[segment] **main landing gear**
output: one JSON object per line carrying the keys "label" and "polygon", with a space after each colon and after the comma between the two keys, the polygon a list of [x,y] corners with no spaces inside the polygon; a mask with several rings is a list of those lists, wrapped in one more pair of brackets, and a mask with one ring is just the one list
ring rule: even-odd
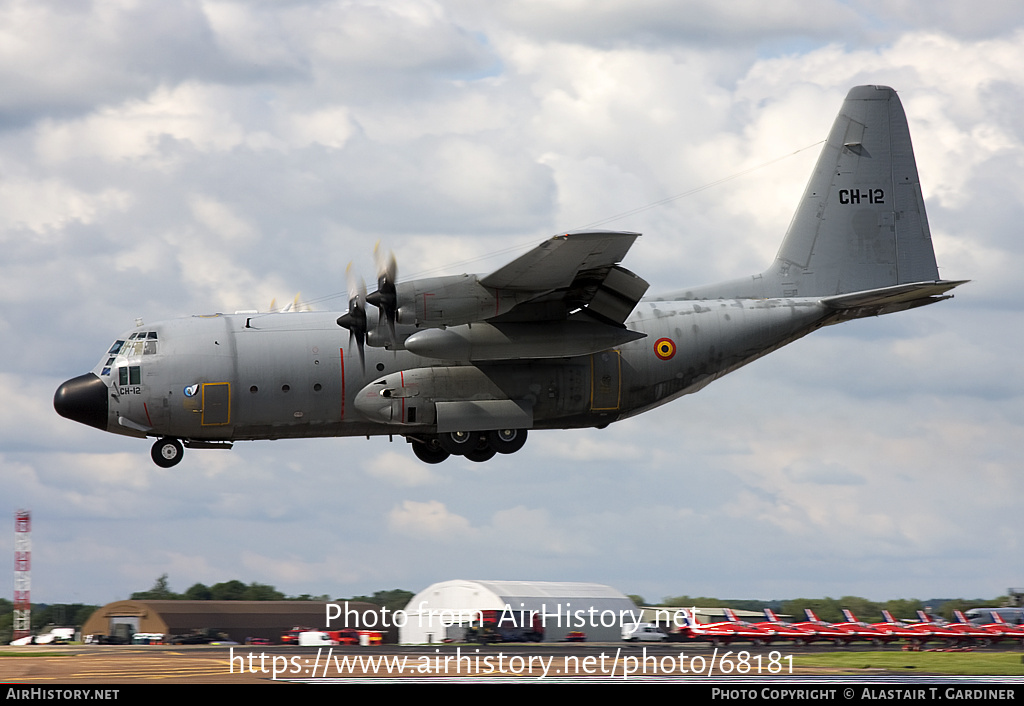
{"label": "main landing gear", "polygon": [[467,432],[448,432],[436,435],[424,436],[407,435],[407,441],[412,444],[414,454],[423,462],[433,464],[440,463],[452,455],[463,456],[474,462],[483,462],[489,460],[499,453],[510,454],[520,450],[526,442],[527,429],[500,429],[498,430]]}
{"label": "main landing gear", "polygon": [[174,466],[182,460],[184,451],[182,444],[178,439],[171,437],[164,437],[157,440],[153,446],[151,452],[152,459],[159,466],[163,468],[169,468]]}

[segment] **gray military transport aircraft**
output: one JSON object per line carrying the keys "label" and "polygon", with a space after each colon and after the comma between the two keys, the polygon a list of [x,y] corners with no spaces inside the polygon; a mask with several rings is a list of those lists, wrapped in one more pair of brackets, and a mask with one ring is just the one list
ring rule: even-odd
{"label": "gray military transport aircraft", "polygon": [[455,454],[480,462],[521,449],[529,430],[603,427],[697,391],[714,380],[824,326],[919,307],[951,297],[945,293],[963,282],[939,279],[907,122],[895,90],[880,85],[852,88],[834,124],[775,261],[761,274],[643,299],[649,284],[619,264],[639,233],[588,230],[555,236],[491,274],[436,277],[398,283],[394,258],[378,258],[378,290],[366,297],[365,287],[351,286],[348,312],[325,312],[213,314],[143,325],[122,334],[91,372],[64,382],[55,393],[54,406],[61,416],[113,433],[156,438],[151,457],[161,467],[175,466],[188,448],[229,448],[238,440],[401,434],[423,462],[438,463]]}

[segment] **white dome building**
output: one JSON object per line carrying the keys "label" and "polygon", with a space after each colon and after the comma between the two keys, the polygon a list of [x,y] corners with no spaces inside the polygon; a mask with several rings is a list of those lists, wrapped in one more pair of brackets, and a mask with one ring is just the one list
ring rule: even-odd
{"label": "white dome building", "polygon": [[406,607],[399,633],[399,644],[439,643],[446,639],[461,641],[466,640],[466,630],[480,625],[481,620],[496,624],[498,633],[508,641],[536,641],[555,642],[564,640],[567,633],[577,631],[585,632],[587,641],[620,641],[623,622],[629,627],[641,620],[642,612],[624,593],[605,585],[592,583],[560,582],[462,580],[451,580],[433,584],[413,597]]}

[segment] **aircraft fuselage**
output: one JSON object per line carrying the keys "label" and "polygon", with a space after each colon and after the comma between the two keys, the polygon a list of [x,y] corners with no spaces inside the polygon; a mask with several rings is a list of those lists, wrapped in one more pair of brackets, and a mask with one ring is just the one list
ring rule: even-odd
{"label": "aircraft fuselage", "polygon": [[[105,385],[105,430],[132,436],[168,436],[200,442],[335,436],[425,434],[437,432],[437,403],[508,400],[520,404],[531,419],[530,428],[565,428],[599,426],[633,415],[700,388],[712,380],[811,331],[824,321],[827,309],[814,299],[642,301],[626,325],[647,337],[598,353],[562,358],[478,362],[429,358],[406,351],[366,347],[364,367],[336,322],[337,312],[310,312],[197,316],[144,325],[119,337],[112,351],[91,372]],[[373,383],[396,376],[410,380],[404,392],[383,400]],[[90,409],[93,420],[101,418],[99,409]],[[390,414],[379,413],[383,407],[394,408]]]}

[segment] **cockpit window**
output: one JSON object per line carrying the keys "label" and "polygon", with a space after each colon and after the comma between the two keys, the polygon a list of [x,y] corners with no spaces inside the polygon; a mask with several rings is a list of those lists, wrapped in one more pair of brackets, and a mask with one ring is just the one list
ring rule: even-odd
{"label": "cockpit window", "polygon": [[119,380],[119,385],[127,385],[129,384],[136,385],[141,383],[141,370],[140,366],[122,366],[118,368]]}
{"label": "cockpit window", "polygon": [[113,356],[117,355],[119,353],[125,342],[126,341],[121,340],[117,340],[113,345],[108,352],[108,355]]}

